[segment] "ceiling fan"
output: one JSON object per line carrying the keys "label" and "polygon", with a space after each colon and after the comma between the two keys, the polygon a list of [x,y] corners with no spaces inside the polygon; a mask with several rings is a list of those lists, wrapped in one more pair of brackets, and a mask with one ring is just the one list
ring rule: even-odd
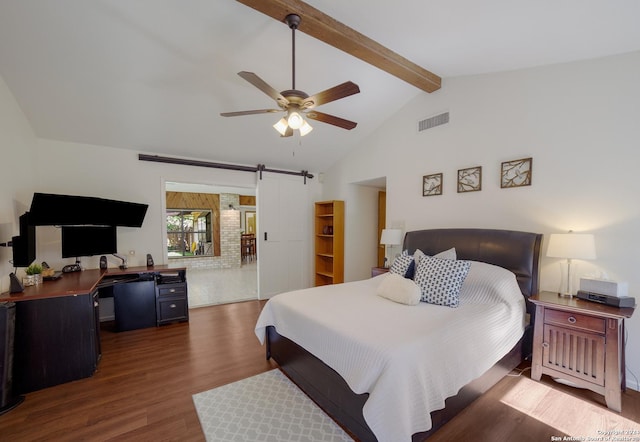
{"label": "ceiling fan", "polygon": [[278,92],[253,72],[242,71],[237,74],[275,100],[280,109],[264,109],[221,113],[220,116],[229,117],[286,111],[286,115],[275,124],[274,128],[284,137],[293,136],[293,129],[299,129],[301,136],[307,135],[312,129],[311,125],[303,117],[329,124],[345,129],[350,130],[356,127],[357,123],[332,115],[316,111],[314,107],[325,104],[360,92],[359,87],[354,83],[350,81],[341,84],[311,96],[302,91],[295,88],[295,32],[301,22],[298,14],[290,14],[285,17],[285,22],[292,31],[292,89]]}

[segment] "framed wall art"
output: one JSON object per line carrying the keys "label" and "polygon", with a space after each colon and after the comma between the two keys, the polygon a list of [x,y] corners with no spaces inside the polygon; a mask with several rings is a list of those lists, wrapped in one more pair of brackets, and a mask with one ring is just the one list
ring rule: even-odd
{"label": "framed wall art", "polygon": [[442,195],[443,188],[442,184],[443,178],[443,173],[437,173],[423,176],[423,196],[429,196]]}
{"label": "framed wall art", "polygon": [[501,169],[501,188],[509,188],[527,186],[531,185],[532,179],[532,157],[504,162],[502,162]]}
{"label": "framed wall art", "polygon": [[458,170],[457,191],[459,193],[479,191],[481,190],[482,178],[482,166],[477,166],[475,167],[467,168]]}

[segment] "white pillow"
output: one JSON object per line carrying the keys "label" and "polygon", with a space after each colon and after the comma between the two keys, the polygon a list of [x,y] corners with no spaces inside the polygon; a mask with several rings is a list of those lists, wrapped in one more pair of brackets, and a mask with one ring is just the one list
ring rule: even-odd
{"label": "white pillow", "polygon": [[382,297],[398,303],[409,305],[416,305],[420,302],[421,296],[421,290],[419,286],[411,280],[394,273],[388,273],[386,277],[378,287],[376,294]]}
{"label": "white pillow", "polygon": [[449,249],[441,252],[435,255],[433,255],[433,257],[442,259],[455,260],[457,259],[456,249],[455,248],[451,248]]}
{"label": "white pillow", "polygon": [[[446,250],[432,256],[441,259],[457,260],[456,249],[451,247],[450,249]],[[415,261],[415,265],[418,265],[422,257],[429,256],[423,253],[420,249],[416,249],[413,256]]]}

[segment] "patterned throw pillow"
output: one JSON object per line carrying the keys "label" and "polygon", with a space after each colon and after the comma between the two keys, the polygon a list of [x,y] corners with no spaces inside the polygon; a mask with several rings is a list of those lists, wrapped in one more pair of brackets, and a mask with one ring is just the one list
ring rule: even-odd
{"label": "patterned throw pillow", "polygon": [[411,262],[404,276],[405,278],[413,280],[415,275],[416,261],[415,255],[414,258]]}
{"label": "patterned throw pillow", "polygon": [[424,256],[418,264],[414,279],[421,289],[421,301],[434,304],[452,307],[458,307],[459,301],[459,293],[463,283],[469,271],[471,261],[441,259],[427,256]]}
{"label": "patterned throw pillow", "polygon": [[413,261],[413,256],[409,255],[407,251],[403,251],[402,254],[397,257],[394,261],[389,271],[390,273],[394,273],[399,275],[405,277],[406,274],[409,267]]}

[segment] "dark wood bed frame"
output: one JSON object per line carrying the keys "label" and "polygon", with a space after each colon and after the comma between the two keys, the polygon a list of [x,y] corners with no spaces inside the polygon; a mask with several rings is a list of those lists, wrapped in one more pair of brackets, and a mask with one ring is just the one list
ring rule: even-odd
{"label": "dark wood bed frame", "polygon": [[[431,412],[433,426],[429,431],[413,434],[412,441],[424,440],[495,384],[531,354],[533,320],[535,309],[527,298],[538,291],[540,250],[542,239],[542,234],[515,231],[482,229],[434,229],[408,232],[404,240],[404,248],[413,253],[417,248],[430,256],[455,246],[458,259],[480,261],[500,266],[512,271],[516,276],[527,306],[527,310],[531,319],[520,342],[502,359],[484,374],[461,389],[458,394],[446,400],[444,409]],[[362,409],[369,394],[355,394],[340,375],[316,357],[291,340],[278,334],[270,325],[267,329],[267,358],[273,358],[287,376],[291,379],[312,399],[359,441],[377,441],[364,419]]]}

